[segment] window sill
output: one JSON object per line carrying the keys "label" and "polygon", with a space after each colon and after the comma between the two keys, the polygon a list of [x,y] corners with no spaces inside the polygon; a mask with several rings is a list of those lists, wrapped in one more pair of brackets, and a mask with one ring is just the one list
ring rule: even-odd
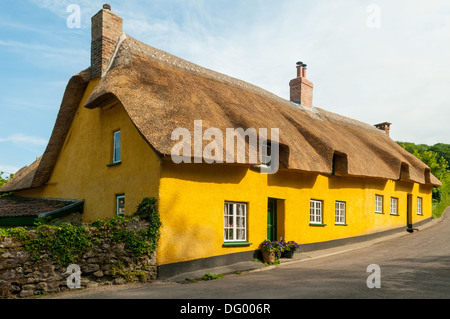
{"label": "window sill", "polygon": [[383,212],[374,212],[377,214],[386,214]]}
{"label": "window sill", "polygon": [[394,216],[400,216],[400,214],[392,214],[392,213],[389,215]]}
{"label": "window sill", "polygon": [[314,223],[310,223],[309,226],[313,226],[324,227],[326,226],[326,224]]}
{"label": "window sill", "polygon": [[252,245],[252,243],[246,242],[225,242],[224,244],[223,242],[223,247],[229,247],[244,246],[248,246]]}
{"label": "window sill", "polygon": [[342,224],[336,223],[335,226],[348,226],[348,224]]}
{"label": "window sill", "polygon": [[105,166],[109,167],[116,166],[121,164],[121,162],[115,162],[117,163],[112,163]]}

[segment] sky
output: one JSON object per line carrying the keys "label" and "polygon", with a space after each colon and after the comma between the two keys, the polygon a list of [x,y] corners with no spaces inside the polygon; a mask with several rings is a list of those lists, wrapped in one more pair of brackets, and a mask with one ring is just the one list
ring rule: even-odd
{"label": "sky", "polygon": [[[314,83],[314,106],[371,124],[391,122],[391,139],[421,144],[450,143],[450,1],[446,0],[343,0],[337,1],[321,0],[313,1],[291,0],[183,0],[121,1],[109,0],[112,10],[124,19],[124,32],[145,43],[207,68],[244,80],[289,100],[289,81],[296,76],[295,62],[302,61],[308,65],[307,78]],[[44,152],[53,129],[65,88],[71,76],[90,66],[90,20],[106,1],[86,0],[0,0],[0,171],[12,173],[31,163]],[[73,9],[74,4],[81,10],[78,16]]]}

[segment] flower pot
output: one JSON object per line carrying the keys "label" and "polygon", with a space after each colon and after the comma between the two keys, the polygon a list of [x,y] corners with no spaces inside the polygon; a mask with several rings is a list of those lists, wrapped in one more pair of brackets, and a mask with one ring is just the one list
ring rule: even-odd
{"label": "flower pot", "polygon": [[264,263],[274,263],[275,261],[275,252],[262,251],[263,259]]}
{"label": "flower pot", "polygon": [[293,258],[295,252],[293,251],[286,251],[283,253],[283,257],[285,258],[289,258],[289,259]]}

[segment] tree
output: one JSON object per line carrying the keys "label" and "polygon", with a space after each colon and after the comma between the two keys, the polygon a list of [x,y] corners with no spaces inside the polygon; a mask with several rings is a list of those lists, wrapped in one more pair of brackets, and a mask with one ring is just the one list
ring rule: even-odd
{"label": "tree", "polygon": [[[10,174],[5,177],[4,178],[5,173],[1,171],[0,172],[0,188],[4,186],[12,177],[13,179],[14,174]],[[13,193],[8,193],[4,194],[0,194],[0,198],[3,197],[11,195]]]}
{"label": "tree", "polygon": [[439,143],[430,147],[429,150],[435,152],[440,156],[443,157],[450,163],[450,144]]}
{"label": "tree", "polygon": [[430,167],[431,171],[432,174],[440,180],[444,180],[448,173],[449,174],[448,170],[449,166],[448,161],[443,157],[438,158],[440,157],[439,156],[436,152],[431,151],[427,151],[420,153],[416,150],[415,150],[413,154],[415,156],[421,160],[423,162]]}
{"label": "tree", "polygon": [[8,176],[4,178],[3,176],[5,173],[1,171],[0,172],[0,188],[5,184],[6,184],[11,177],[11,175]]}
{"label": "tree", "polygon": [[420,153],[427,151],[430,147],[428,145],[422,144],[416,144],[409,142],[396,142],[410,153],[412,154],[416,151],[418,151]]}

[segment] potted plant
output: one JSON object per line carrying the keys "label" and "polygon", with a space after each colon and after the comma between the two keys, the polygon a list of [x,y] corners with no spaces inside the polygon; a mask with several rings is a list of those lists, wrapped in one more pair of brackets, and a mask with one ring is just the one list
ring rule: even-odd
{"label": "potted plant", "polygon": [[283,242],[283,257],[286,258],[293,258],[295,252],[298,250],[299,246],[295,241],[290,241],[288,242]]}
{"label": "potted plant", "polygon": [[264,263],[275,263],[275,260],[280,257],[281,253],[283,250],[283,246],[280,242],[276,241],[273,242],[268,240],[265,240],[261,245],[261,249]]}

